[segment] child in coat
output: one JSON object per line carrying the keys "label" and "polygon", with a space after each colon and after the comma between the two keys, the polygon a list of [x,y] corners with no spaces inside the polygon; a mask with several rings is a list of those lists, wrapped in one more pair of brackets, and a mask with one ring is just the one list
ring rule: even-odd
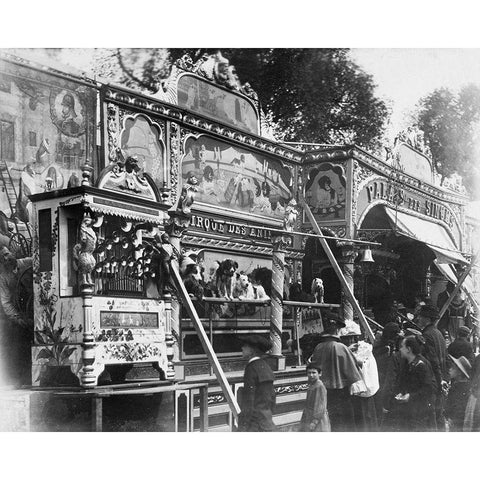
{"label": "child in coat", "polygon": [[323,383],[320,379],[321,373],[321,369],[313,364],[308,364],[306,370],[309,387],[307,392],[306,403],[302,416],[300,426],[300,431],[305,432],[327,432],[331,431],[330,422],[327,409],[327,391]]}

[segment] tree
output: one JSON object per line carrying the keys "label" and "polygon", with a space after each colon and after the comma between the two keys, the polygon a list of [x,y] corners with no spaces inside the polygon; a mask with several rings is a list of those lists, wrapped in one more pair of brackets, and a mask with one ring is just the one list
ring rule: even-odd
{"label": "tree", "polygon": [[158,91],[160,80],[167,77],[172,64],[186,53],[195,61],[206,53],[215,53],[220,50],[235,68],[242,83],[248,82],[257,93],[263,110],[273,122],[277,137],[286,141],[316,143],[355,143],[365,148],[375,151],[379,149],[385,125],[388,119],[388,111],[384,102],[375,97],[372,77],[361,70],[349,57],[349,49],[172,49],[167,50],[147,49],[97,49],[95,74],[146,93]]}
{"label": "tree", "polygon": [[464,185],[472,196],[478,196],[477,188],[480,175],[477,158],[480,152],[478,148],[480,137],[480,87],[473,85],[467,85],[456,94],[446,88],[441,88],[434,91],[420,100],[417,108],[416,115],[418,126],[424,133],[426,142],[430,148],[437,170],[441,174],[441,183],[448,177],[455,173],[459,174],[463,179]]}
{"label": "tree", "polygon": [[[286,141],[299,142],[332,143],[354,143],[371,150],[378,150],[389,114],[386,104],[374,95],[375,86],[372,77],[361,70],[350,58],[348,49],[279,49],[221,49],[222,53],[236,68],[237,73],[242,83],[249,82],[258,94],[264,110],[273,119],[278,136]],[[212,53],[212,50],[170,49],[172,61],[186,53],[197,57],[203,53]]]}

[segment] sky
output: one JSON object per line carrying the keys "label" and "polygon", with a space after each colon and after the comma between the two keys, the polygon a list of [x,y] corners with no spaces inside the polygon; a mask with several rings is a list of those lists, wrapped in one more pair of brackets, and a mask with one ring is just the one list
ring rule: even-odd
{"label": "sky", "polygon": [[426,49],[416,48],[357,48],[351,51],[352,59],[368,73],[372,74],[377,85],[377,94],[384,99],[390,99],[392,103],[392,133],[406,127],[408,112],[412,111],[420,98],[441,87],[445,87],[456,91],[466,84],[473,83],[480,86],[480,48],[474,48],[430,48]]}

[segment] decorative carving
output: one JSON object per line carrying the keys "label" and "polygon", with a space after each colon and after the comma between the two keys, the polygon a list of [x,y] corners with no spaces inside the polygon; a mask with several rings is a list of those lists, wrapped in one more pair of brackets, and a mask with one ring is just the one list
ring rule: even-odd
{"label": "decorative carving", "polygon": [[79,231],[79,242],[73,248],[74,267],[81,276],[81,281],[79,285],[92,287],[94,284],[91,274],[95,266],[96,261],[93,252],[96,247],[97,237],[92,227],[93,221],[89,214],[86,213],[81,223]]}
{"label": "decorative carving", "polygon": [[394,140],[394,148],[395,150],[398,146],[400,142],[406,143],[421,153],[431,158],[432,155],[429,147],[425,143],[424,132],[415,125],[414,126],[410,126],[398,133]]}
{"label": "decorative carving", "polygon": [[191,215],[191,207],[194,202],[195,194],[198,190],[198,181],[194,173],[190,172],[186,183],[182,186],[182,191],[178,200],[177,207],[177,212],[180,212],[185,215]]}
{"label": "decorative carving", "polygon": [[166,232],[172,237],[181,238],[188,228],[190,224],[191,220],[191,216],[187,216],[178,211],[176,212],[169,212],[169,218],[164,226]]}
{"label": "decorative carving", "polygon": [[[143,109],[149,112],[157,113],[167,117],[175,121],[181,121],[198,129],[223,136],[230,140],[234,140],[249,147],[251,146],[269,153],[273,153],[277,156],[287,161],[294,161],[301,162],[304,156],[295,149],[285,146],[277,146],[274,139],[270,139],[263,134],[266,130],[262,129],[262,135],[266,138],[260,139],[246,133],[242,133],[204,118],[196,117],[193,112],[183,113],[170,105],[168,107],[160,103],[155,98],[143,105]],[[125,92],[118,92],[111,89],[106,89],[106,97],[131,107],[137,105],[138,99],[135,94],[128,94]],[[119,115],[122,116],[122,109],[119,109]]]}
{"label": "decorative carving", "polygon": [[352,199],[353,199],[351,208],[352,208],[351,218],[355,221],[357,213],[358,195],[363,185],[366,183],[375,175],[373,171],[360,164],[357,160],[354,160],[353,165],[353,192]]}
{"label": "decorative carving", "polygon": [[112,103],[108,103],[107,108],[107,137],[109,157],[110,162],[117,162],[118,139],[118,107]]}
{"label": "decorative carving", "polygon": [[112,190],[118,190],[127,193],[133,194],[156,201],[156,196],[146,177],[143,176],[143,170],[138,164],[138,158],[130,156],[125,159],[120,149],[116,149],[117,160],[116,163],[112,163],[103,173],[99,182],[99,187]]}
{"label": "decorative carving", "polygon": [[289,247],[291,247],[293,243],[293,239],[291,236],[287,235],[280,235],[276,236],[272,237],[273,250],[276,251],[284,251]]}
{"label": "decorative carving", "polygon": [[178,124],[174,122],[170,122],[170,177],[171,199],[170,199],[172,203],[176,201],[179,181],[179,159],[182,154],[183,142],[180,141],[179,138],[181,134],[181,130]]}
{"label": "decorative carving", "polygon": [[[271,256],[272,252],[272,248],[249,243],[250,244],[245,244],[228,240],[224,240],[215,238],[205,238],[185,235],[183,239],[183,245],[193,245],[199,248],[215,248],[226,249],[232,251],[236,251],[249,254],[257,254]],[[295,252],[288,251],[289,255]]]}
{"label": "decorative carving", "polygon": [[297,203],[293,197],[289,202],[285,210],[284,226],[284,230],[292,232],[294,231],[294,228],[297,222],[298,212],[297,207],[296,209]]}

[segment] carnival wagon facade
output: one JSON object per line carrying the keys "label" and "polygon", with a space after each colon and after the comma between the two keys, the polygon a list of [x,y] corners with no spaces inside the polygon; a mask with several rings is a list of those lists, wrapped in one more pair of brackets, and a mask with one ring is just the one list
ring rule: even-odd
{"label": "carnival wagon facade", "polygon": [[[373,340],[371,325],[385,324],[386,297],[413,306],[418,291],[437,298],[448,281],[455,283],[470,262],[472,254],[464,210],[468,198],[461,192],[438,187],[432,161],[418,137],[400,136],[388,159],[379,159],[354,146],[306,148],[285,145],[275,139],[251,87],[241,84],[227,60],[215,54],[194,64],[187,56],[178,62],[156,95],[149,95],[46,68],[4,53],[0,59],[0,99],[1,141],[3,233],[18,256],[32,256],[34,339],[32,350],[32,384],[36,389],[73,387],[90,391],[106,386],[153,380],[183,387],[162,397],[172,421],[166,429],[199,429],[199,381],[208,384],[207,403],[210,429],[230,430],[238,412],[236,396],[242,382],[241,335],[254,332],[272,339],[270,360],[276,371],[277,425],[288,430],[298,422],[307,386],[301,366],[307,360],[299,341],[322,331],[322,314],[340,308],[346,320],[359,322],[366,336]],[[472,303],[476,306],[475,280],[463,285]],[[316,298],[310,288],[320,278],[324,289]],[[363,262],[368,246],[372,246],[374,262]]]}

